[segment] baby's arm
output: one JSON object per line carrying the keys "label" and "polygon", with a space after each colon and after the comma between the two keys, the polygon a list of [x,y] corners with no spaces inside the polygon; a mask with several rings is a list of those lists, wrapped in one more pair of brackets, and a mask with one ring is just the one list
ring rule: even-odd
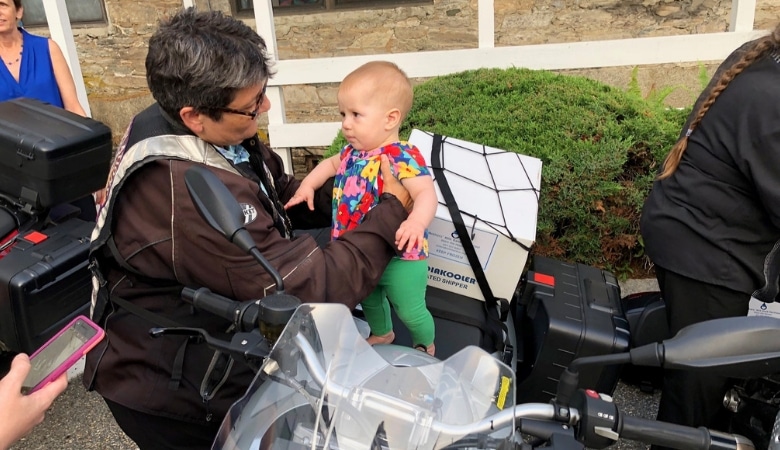
{"label": "baby's arm", "polygon": [[414,202],[412,211],[407,219],[401,225],[396,234],[396,244],[399,250],[411,251],[415,248],[422,245],[425,231],[433,220],[437,208],[438,202],[432,178],[431,176],[425,175],[402,179],[402,184],[409,192]]}
{"label": "baby's arm", "polygon": [[310,210],[314,210],[314,206],[313,202],[314,196],[314,192],[319,188],[330,178],[336,175],[340,162],[340,155],[336,154],[320,162],[301,182],[300,186],[290,200],[285,204],[284,208],[287,209],[305,201]]}

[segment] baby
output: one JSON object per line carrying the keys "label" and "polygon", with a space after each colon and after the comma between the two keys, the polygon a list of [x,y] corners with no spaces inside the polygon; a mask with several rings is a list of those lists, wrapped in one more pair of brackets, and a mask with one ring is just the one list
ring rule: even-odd
{"label": "baby", "polygon": [[392,329],[389,300],[399,318],[410,331],[414,347],[433,355],[435,351],[433,318],[426,307],[427,265],[428,248],[427,231],[437,209],[437,199],[432,179],[422,156],[417,148],[399,140],[400,125],[412,106],[413,92],[411,84],[404,72],[393,63],[377,61],[365,64],[349,74],[340,85],[337,97],[339,110],[342,117],[342,132],[348,143],[339,154],[322,161],[303,181],[285,208],[304,202],[313,210],[314,191],[334,175],[332,240],[355,227],[378,201],[383,191],[383,182],[379,172],[380,156],[386,154],[395,175],[409,192],[414,202],[413,210],[396,233],[396,244],[404,255],[391,260],[376,289],[361,304],[371,331],[368,342],[372,344],[388,344],[393,342],[395,335]]}

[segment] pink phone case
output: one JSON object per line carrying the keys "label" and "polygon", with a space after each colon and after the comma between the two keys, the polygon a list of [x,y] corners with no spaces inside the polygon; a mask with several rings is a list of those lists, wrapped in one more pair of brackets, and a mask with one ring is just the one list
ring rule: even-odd
{"label": "pink phone case", "polygon": [[83,356],[98,344],[103,338],[105,334],[104,330],[85,316],[81,315],[75,318],[66,326],[40,347],[30,356],[31,363],[37,355],[45,349],[53,342],[75,325],[78,321],[82,321],[91,328],[96,330],[96,334],[90,338],[76,350],[63,362],[53,371],[40,382],[34,386],[29,390],[28,394],[32,393],[59,377],[69,369]]}

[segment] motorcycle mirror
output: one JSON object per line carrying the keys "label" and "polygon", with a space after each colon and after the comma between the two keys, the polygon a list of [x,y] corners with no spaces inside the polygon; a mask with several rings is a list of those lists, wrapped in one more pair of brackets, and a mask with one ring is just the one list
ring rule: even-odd
{"label": "motorcycle mirror", "polygon": [[705,369],[723,376],[743,378],[770,374],[780,371],[780,320],[772,317],[735,317],[710,320],[690,325],[682,329],[671,339],[635,348],[630,351],[632,363],[637,365],[658,366],[671,369]]}
{"label": "motorcycle mirror", "polygon": [[185,184],[198,212],[210,226],[222,234],[231,242],[254,257],[257,262],[274,278],[278,294],[284,294],[284,287],[282,277],[261,254],[249,232],[244,227],[245,219],[243,209],[233,195],[219,178],[210,170],[203,166],[194,165],[185,171]]}
{"label": "motorcycle mirror", "polygon": [[742,316],[709,320],[687,326],[678,332],[675,336],[660,343],[652,343],[631,349],[628,354],[622,353],[588,356],[575,359],[561,374],[556,393],[556,402],[566,406],[579,385],[579,368],[585,366],[619,364],[629,362],[633,365],[659,367],[670,369],[705,370],[725,377],[744,378],[768,375],[780,371],[780,320],[772,317]]}

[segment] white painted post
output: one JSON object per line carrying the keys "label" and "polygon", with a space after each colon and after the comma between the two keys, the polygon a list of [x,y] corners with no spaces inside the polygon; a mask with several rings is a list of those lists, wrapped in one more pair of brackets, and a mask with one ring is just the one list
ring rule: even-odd
{"label": "white painted post", "polygon": [[51,37],[60,47],[68,64],[74,79],[78,99],[87,116],[91,118],[91,112],[78,57],[66,5],[64,0],[44,0],[43,3],[47,21]]}
{"label": "white painted post", "polygon": [[494,0],[478,0],[478,44],[479,48],[492,48],[495,44],[495,21]]}
{"label": "white painted post", "polygon": [[732,0],[732,5],[729,28],[730,32],[749,31],[753,30],[754,24],[756,5],[756,0]]}
{"label": "white painted post", "polygon": [[[271,103],[271,108],[267,114],[269,123],[269,140],[271,140],[271,147],[283,160],[285,172],[292,174],[293,170],[291,154],[290,148],[278,148],[273,146],[273,137],[271,131],[274,125],[282,125],[286,123],[286,118],[282,88],[281,86],[268,86],[266,93]],[[273,19],[273,7],[271,2],[256,0],[253,3],[256,26],[258,34],[265,40],[267,51],[270,57],[274,62],[278,61],[277,44]]]}
{"label": "white painted post", "polygon": [[194,1],[192,0],[183,0],[183,6],[185,9],[194,6]]}

